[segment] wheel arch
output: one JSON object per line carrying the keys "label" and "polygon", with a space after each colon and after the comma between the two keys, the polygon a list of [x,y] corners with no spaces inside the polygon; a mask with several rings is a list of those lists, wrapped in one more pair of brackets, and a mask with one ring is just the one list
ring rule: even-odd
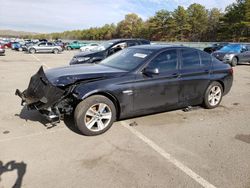
{"label": "wheel arch", "polygon": [[105,91],[95,91],[97,92],[90,93],[85,95],[80,101],[82,101],[87,98],[95,95],[101,95],[106,97],[113,102],[114,105],[116,109],[116,119],[119,119],[120,115],[121,109],[119,101],[114,95],[109,92]]}
{"label": "wheel arch", "polygon": [[211,84],[213,82],[217,82],[221,84],[223,90],[223,94],[225,90],[225,85],[223,81],[221,80],[211,80],[207,87],[208,88]]}

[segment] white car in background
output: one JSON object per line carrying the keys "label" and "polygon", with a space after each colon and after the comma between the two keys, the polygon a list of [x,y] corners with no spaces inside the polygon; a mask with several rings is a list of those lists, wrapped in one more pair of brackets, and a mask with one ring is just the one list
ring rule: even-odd
{"label": "white car in background", "polygon": [[80,48],[81,53],[82,52],[87,51],[89,51],[99,46],[99,44],[97,43],[89,43],[91,44],[87,44],[87,45]]}

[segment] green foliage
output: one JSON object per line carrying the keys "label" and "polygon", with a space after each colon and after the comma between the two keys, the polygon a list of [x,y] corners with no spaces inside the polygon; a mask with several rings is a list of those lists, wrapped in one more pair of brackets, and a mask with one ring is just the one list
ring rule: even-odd
{"label": "green foliage", "polygon": [[172,14],[174,23],[173,27],[175,28],[175,39],[178,41],[188,41],[189,39],[188,37],[191,30],[191,26],[189,22],[189,16],[187,11],[182,6],[178,6],[178,7]]}
{"label": "green foliage", "polygon": [[165,9],[157,11],[154,16],[151,17],[144,21],[138,15],[133,13],[125,15],[124,20],[120,21],[117,25],[113,24],[107,24],[101,27],[98,27],[81,30],[66,31],[61,33],[42,34],[36,36],[37,38],[60,39],[96,40],[107,40],[115,38],[143,38],[158,41],[250,41],[250,0],[235,0],[237,1],[226,8],[224,14],[220,9],[215,8],[208,10],[203,6],[196,3],[192,4],[186,9],[179,5],[175,10],[171,12]]}
{"label": "green foliage", "polygon": [[122,38],[127,38],[138,37],[139,35],[140,28],[142,27],[143,23],[142,19],[137,15],[133,13],[132,14],[128,14],[126,15],[124,20],[118,23],[117,28],[117,34]]}

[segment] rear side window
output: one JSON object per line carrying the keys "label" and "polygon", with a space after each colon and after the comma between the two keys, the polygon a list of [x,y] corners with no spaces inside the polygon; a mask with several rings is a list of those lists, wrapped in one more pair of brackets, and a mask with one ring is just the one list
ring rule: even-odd
{"label": "rear side window", "polygon": [[46,43],[43,42],[38,45],[39,46],[46,46]]}
{"label": "rear side window", "polygon": [[186,69],[199,68],[200,66],[200,60],[198,51],[191,49],[183,49],[181,50],[182,58],[182,69]]}
{"label": "rear side window", "polygon": [[54,44],[49,42],[49,43],[46,44],[49,46],[54,46]]}
{"label": "rear side window", "polygon": [[211,65],[211,61],[212,61],[211,55],[201,51],[202,52],[198,52],[200,53],[201,65],[204,66],[210,66]]}
{"label": "rear side window", "polygon": [[131,46],[135,46],[139,44],[135,41],[127,41],[127,46],[130,47]]}
{"label": "rear side window", "polygon": [[146,40],[142,40],[140,41],[142,45],[145,44],[150,44],[150,41]]}

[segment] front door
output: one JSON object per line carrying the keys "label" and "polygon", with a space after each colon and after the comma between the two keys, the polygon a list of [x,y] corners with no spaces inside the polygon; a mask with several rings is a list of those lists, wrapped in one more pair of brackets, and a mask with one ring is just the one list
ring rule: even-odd
{"label": "front door", "polygon": [[156,69],[160,70],[158,74],[147,75],[143,72],[137,75],[137,78],[133,88],[134,94],[134,108],[133,108],[135,112],[146,113],[161,111],[174,106],[178,103],[179,82],[178,73],[178,58],[176,49],[170,49],[172,50],[167,50],[163,52],[158,55],[149,63],[145,69],[150,68],[151,70]]}

